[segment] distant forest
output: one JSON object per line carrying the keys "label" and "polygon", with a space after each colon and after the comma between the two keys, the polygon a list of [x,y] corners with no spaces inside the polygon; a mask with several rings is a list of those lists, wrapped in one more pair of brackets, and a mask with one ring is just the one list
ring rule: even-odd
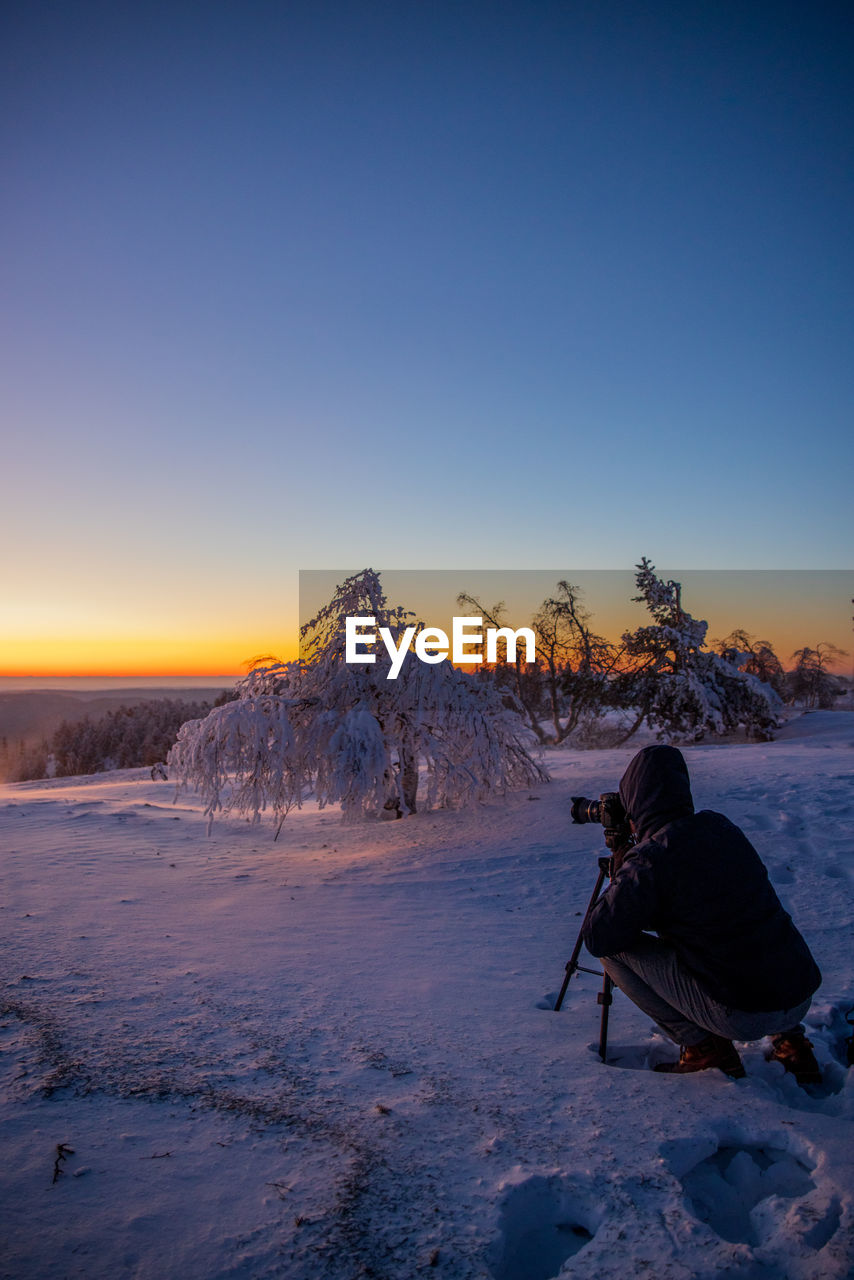
{"label": "distant forest", "polygon": [[215,702],[160,698],[119,706],[96,719],[87,715],[82,720],[64,720],[51,736],[34,745],[20,744],[17,749],[11,748],[7,740],[0,740],[0,768],[8,781],[24,781],[44,778],[91,774],[110,770],[150,766],[164,761],[181,725],[188,721],[205,717],[214,706],[221,705],[236,695],[224,692]]}

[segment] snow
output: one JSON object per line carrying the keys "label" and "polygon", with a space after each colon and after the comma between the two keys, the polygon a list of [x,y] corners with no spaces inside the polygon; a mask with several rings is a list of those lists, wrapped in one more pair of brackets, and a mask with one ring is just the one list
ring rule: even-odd
{"label": "snow", "polygon": [[344,826],[337,813],[310,805],[289,814],[275,843],[272,827],[221,818],[208,837],[202,802],[141,770],[7,786],[0,791],[3,904],[2,1125],[0,1277],[344,1280],[361,1275],[403,1280],[430,1273],[459,1280],[548,1280],[555,1276],[822,1280],[850,1275],[854,1262],[854,1078],[844,1065],[845,1010],[854,1005],[854,712],[803,715],[770,743],[687,747],[697,805],[726,811],[751,837],[825,973],[807,1022],[825,1076],[822,1086],[804,1091],[754,1044],[741,1047],[748,1076],[736,1082],[715,1071],[673,1078],[646,1068],[675,1051],[619,993],[612,1009],[608,1064],[598,1061],[598,979],[580,974],[557,1015],[552,1005],[604,850],[601,828],[569,825],[569,796],[612,790],[636,748],[548,754],[553,781],[468,810],[425,812],[401,821]]}

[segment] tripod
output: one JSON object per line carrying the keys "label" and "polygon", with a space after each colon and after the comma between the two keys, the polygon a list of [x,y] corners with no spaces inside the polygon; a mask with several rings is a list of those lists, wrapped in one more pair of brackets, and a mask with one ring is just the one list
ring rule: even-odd
{"label": "tripod", "polygon": [[601,1060],[605,1063],[606,1057],[609,1010],[613,1000],[613,982],[606,972],[600,975],[598,970],[589,969],[579,964],[579,957],[583,943],[583,932],[588,918],[599,896],[606,877],[610,878],[612,869],[612,858],[603,856],[598,859],[599,873],[593,892],[589,902],[570,958],[566,965],[564,980],[554,1006],[554,1011],[560,1011],[570,980],[576,972],[584,972],[603,977],[603,989],[597,996],[597,1002],[601,1007],[600,1035],[598,1049]]}

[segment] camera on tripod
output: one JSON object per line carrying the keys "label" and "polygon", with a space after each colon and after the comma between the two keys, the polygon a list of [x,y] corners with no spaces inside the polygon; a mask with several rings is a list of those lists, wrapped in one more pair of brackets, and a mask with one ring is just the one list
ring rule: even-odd
{"label": "camera on tripod", "polygon": [[579,796],[571,797],[571,819],[574,824],[599,823],[605,828],[604,836],[606,845],[614,852],[622,846],[631,843],[632,835],[628,815],[618,792],[602,793],[598,801]]}
{"label": "camera on tripod", "polygon": [[628,827],[629,819],[618,792],[602,793],[598,801],[579,796],[571,797],[571,821],[577,824],[598,823],[607,828]]}

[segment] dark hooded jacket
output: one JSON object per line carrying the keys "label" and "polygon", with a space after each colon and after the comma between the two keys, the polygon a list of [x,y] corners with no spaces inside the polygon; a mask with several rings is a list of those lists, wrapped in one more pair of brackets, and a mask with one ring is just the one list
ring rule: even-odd
{"label": "dark hooded jacket", "polygon": [[674,947],[680,961],[701,982],[711,996],[726,1007],[748,1012],[776,1011],[795,1007],[816,990],[822,978],[810,951],[776,895],[760,857],[740,829],[721,814],[706,810],[695,813],[686,764],[680,752],[671,746],[651,746],[634,756],[620,784],[620,797],[636,829],[638,844],[629,851],[606,892],[598,900],[584,928],[584,942],[595,957],[630,951],[643,931],[653,931]]}

